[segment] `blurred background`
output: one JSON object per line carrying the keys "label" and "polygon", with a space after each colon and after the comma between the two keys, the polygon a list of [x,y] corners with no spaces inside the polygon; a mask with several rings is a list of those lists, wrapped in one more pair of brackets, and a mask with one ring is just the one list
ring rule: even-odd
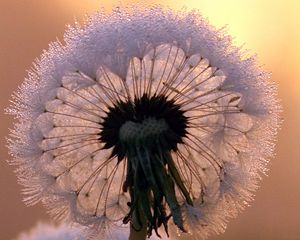
{"label": "blurred background", "polygon": [[[253,203],[237,219],[231,220],[225,233],[219,236],[211,237],[210,240],[300,240],[300,234],[300,66],[300,0],[253,0],[249,1],[219,0],[188,0],[184,1],[172,0],[165,1],[143,1],[143,3],[159,3],[175,9],[180,9],[184,6],[188,9],[197,8],[209,19],[210,23],[218,27],[227,25],[228,31],[234,38],[236,45],[243,45],[243,49],[249,49],[249,53],[258,55],[260,63],[268,71],[272,72],[272,78],[279,86],[279,95],[282,101],[284,111],[282,115],[284,122],[279,133],[276,151],[276,157],[271,161],[269,174],[264,179]],[[0,190],[0,240],[9,240],[15,237],[22,231],[30,229],[39,219],[47,220],[47,215],[41,206],[27,207],[23,204],[19,186],[13,172],[14,168],[4,161],[9,158],[7,152],[5,138],[8,134],[8,128],[12,128],[12,117],[3,114],[3,109],[8,106],[11,93],[20,85],[26,75],[26,70],[30,68],[33,60],[40,55],[42,50],[47,48],[49,42],[62,37],[66,24],[73,23],[75,18],[81,21],[86,13],[90,14],[96,11],[101,4],[109,11],[114,5],[132,3],[139,1],[107,1],[87,0],[83,1],[65,0],[42,1],[38,0],[0,0],[0,102],[1,122],[0,129],[1,133]]]}

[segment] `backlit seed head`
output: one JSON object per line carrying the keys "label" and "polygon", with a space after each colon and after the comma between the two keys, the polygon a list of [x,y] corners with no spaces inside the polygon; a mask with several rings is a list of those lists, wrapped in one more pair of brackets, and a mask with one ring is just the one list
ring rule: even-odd
{"label": "backlit seed head", "polygon": [[[148,235],[159,236],[165,233],[175,240],[191,233],[190,239],[206,239],[210,234],[224,232],[228,218],[233,217],[252,200],[262,174],[267,170],[266,164],[273,153],[276,134],[278,128],[280,107],[276,98],[276,88],[268,79],[268,75],[258,68],[254,58],[245,58],[241,50],[231,45],[231,38],[222,31],[212,27],[196,12],[174,12],[160,7],[144,8],[139,6],[128,10],[119,8],[108,16],[101,12],[89,18],[83,26],[69,26],[64,37],[64,44],[55,41],[34,64],[34,68],[17,92],[13,96],[13,103],[8,112],[15,115],[17,120],[8,140],[13,164],[20,165],[17,173],[24,190],[26,203],[32,204],[42,201],[54,217],[86,226],[91,236],[100,239],[111,239],[116,229],[129,228],[129,223],[137,230],[147,227]],[[185,233],[178,235],[177,229]]]}

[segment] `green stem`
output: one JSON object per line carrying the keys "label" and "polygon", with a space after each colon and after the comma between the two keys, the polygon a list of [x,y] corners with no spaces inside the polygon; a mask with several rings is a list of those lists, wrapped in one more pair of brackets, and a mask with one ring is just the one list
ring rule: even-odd
{"label": "green stem", "polygon": [[130,226],[130,231],[129,240],[146,240],[147,234],[147,226],[144,224],[142,229],[138,231],[134,231],[136,230]]}
{"label": "green stem", "polygon": [[[129,240],[146,240],[147,236],[147,220],[143,213],[143,212],[139,203],[138,206],[137,206],[139,210],[138,212],[139,216],[139,220],[137,218],[137,212],[135,211],[133,212],[132,217],[132,222],[130,225],[130,231]],[[133,228],[132,223],[137,223],[140,219],[142,226],[137,232],[134,227]]]}

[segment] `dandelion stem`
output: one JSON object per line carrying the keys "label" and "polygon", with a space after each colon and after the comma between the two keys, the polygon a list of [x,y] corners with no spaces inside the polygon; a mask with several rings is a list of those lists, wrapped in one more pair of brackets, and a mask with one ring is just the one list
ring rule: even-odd
{"label": "dandelion stem", "polygon": [[147,234],[147,229],[146,224],[141,230],[137,231],[133,228],[132,227],[131,225],[130,230],[129,240],[146,240]]}
{"label": "dandelion stem", "polygon": [[[134,228],[131,222],[130,227],[130,231],[129,240],[146,240],[147,234],[147,220],[141,208],[140,204],[138,205],[139,211],[135,211],[134,212],[132,216],[133,220],[132,222],[135,223],[133,222],[141,221],[141,228],[137,229]],[[137,216],[137,212],[138,212],[139,216]],[[140,219],[137,219],[138,218]]]}

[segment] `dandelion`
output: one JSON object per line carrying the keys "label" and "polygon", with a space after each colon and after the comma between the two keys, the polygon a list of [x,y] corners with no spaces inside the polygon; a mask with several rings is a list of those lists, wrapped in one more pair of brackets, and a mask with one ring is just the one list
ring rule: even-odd
{"label": "dandelion", "polygon": [[117,8],[110,16],[100,13],[90,17],[82,27],[77,23],[73,26],[69,26],[64,37],[64,43],[54,41],[35,63],[26,80],[13,97],[13,105],[8,111],[16,116],[17,122],[11,133],[9,145],[13,163],[19,166],[17,173],[20,183],[24,185],[25,200],[29,205],[41,201],[55,217],[87,226],[91,236],[109,240],[116,229],[131,226],[131,231],[144,232],[149,236],[160,236],[164,233],[174,239],[190,234],[192,239],[205,239],[211,234],[224,232],[228,218],[233,217],[251,201],[261,176],[267,170],[266,165],[273,152],[275,135],[279,124],[278,115],[280,109],[276,96],[276,88],[268,81],[269,76],[258,67],[254,57],[247,57],[239,48],[232,46],[231,39],[224,31],[215,29],[196,11],[189,12],[183,11],[177,12],[159,7],[145,8],[139,6],[128,9]]}
{"label": "dandelion", "polygon": [[52,225],[50,224],[42,223],[38,223],[30,232],[26,233],[21,233],[17,239],[18,240],[84,240],[86,239],[83,233],[83,230],[78,227],[74,228],[72,228],[64,224],[57,226]]}

